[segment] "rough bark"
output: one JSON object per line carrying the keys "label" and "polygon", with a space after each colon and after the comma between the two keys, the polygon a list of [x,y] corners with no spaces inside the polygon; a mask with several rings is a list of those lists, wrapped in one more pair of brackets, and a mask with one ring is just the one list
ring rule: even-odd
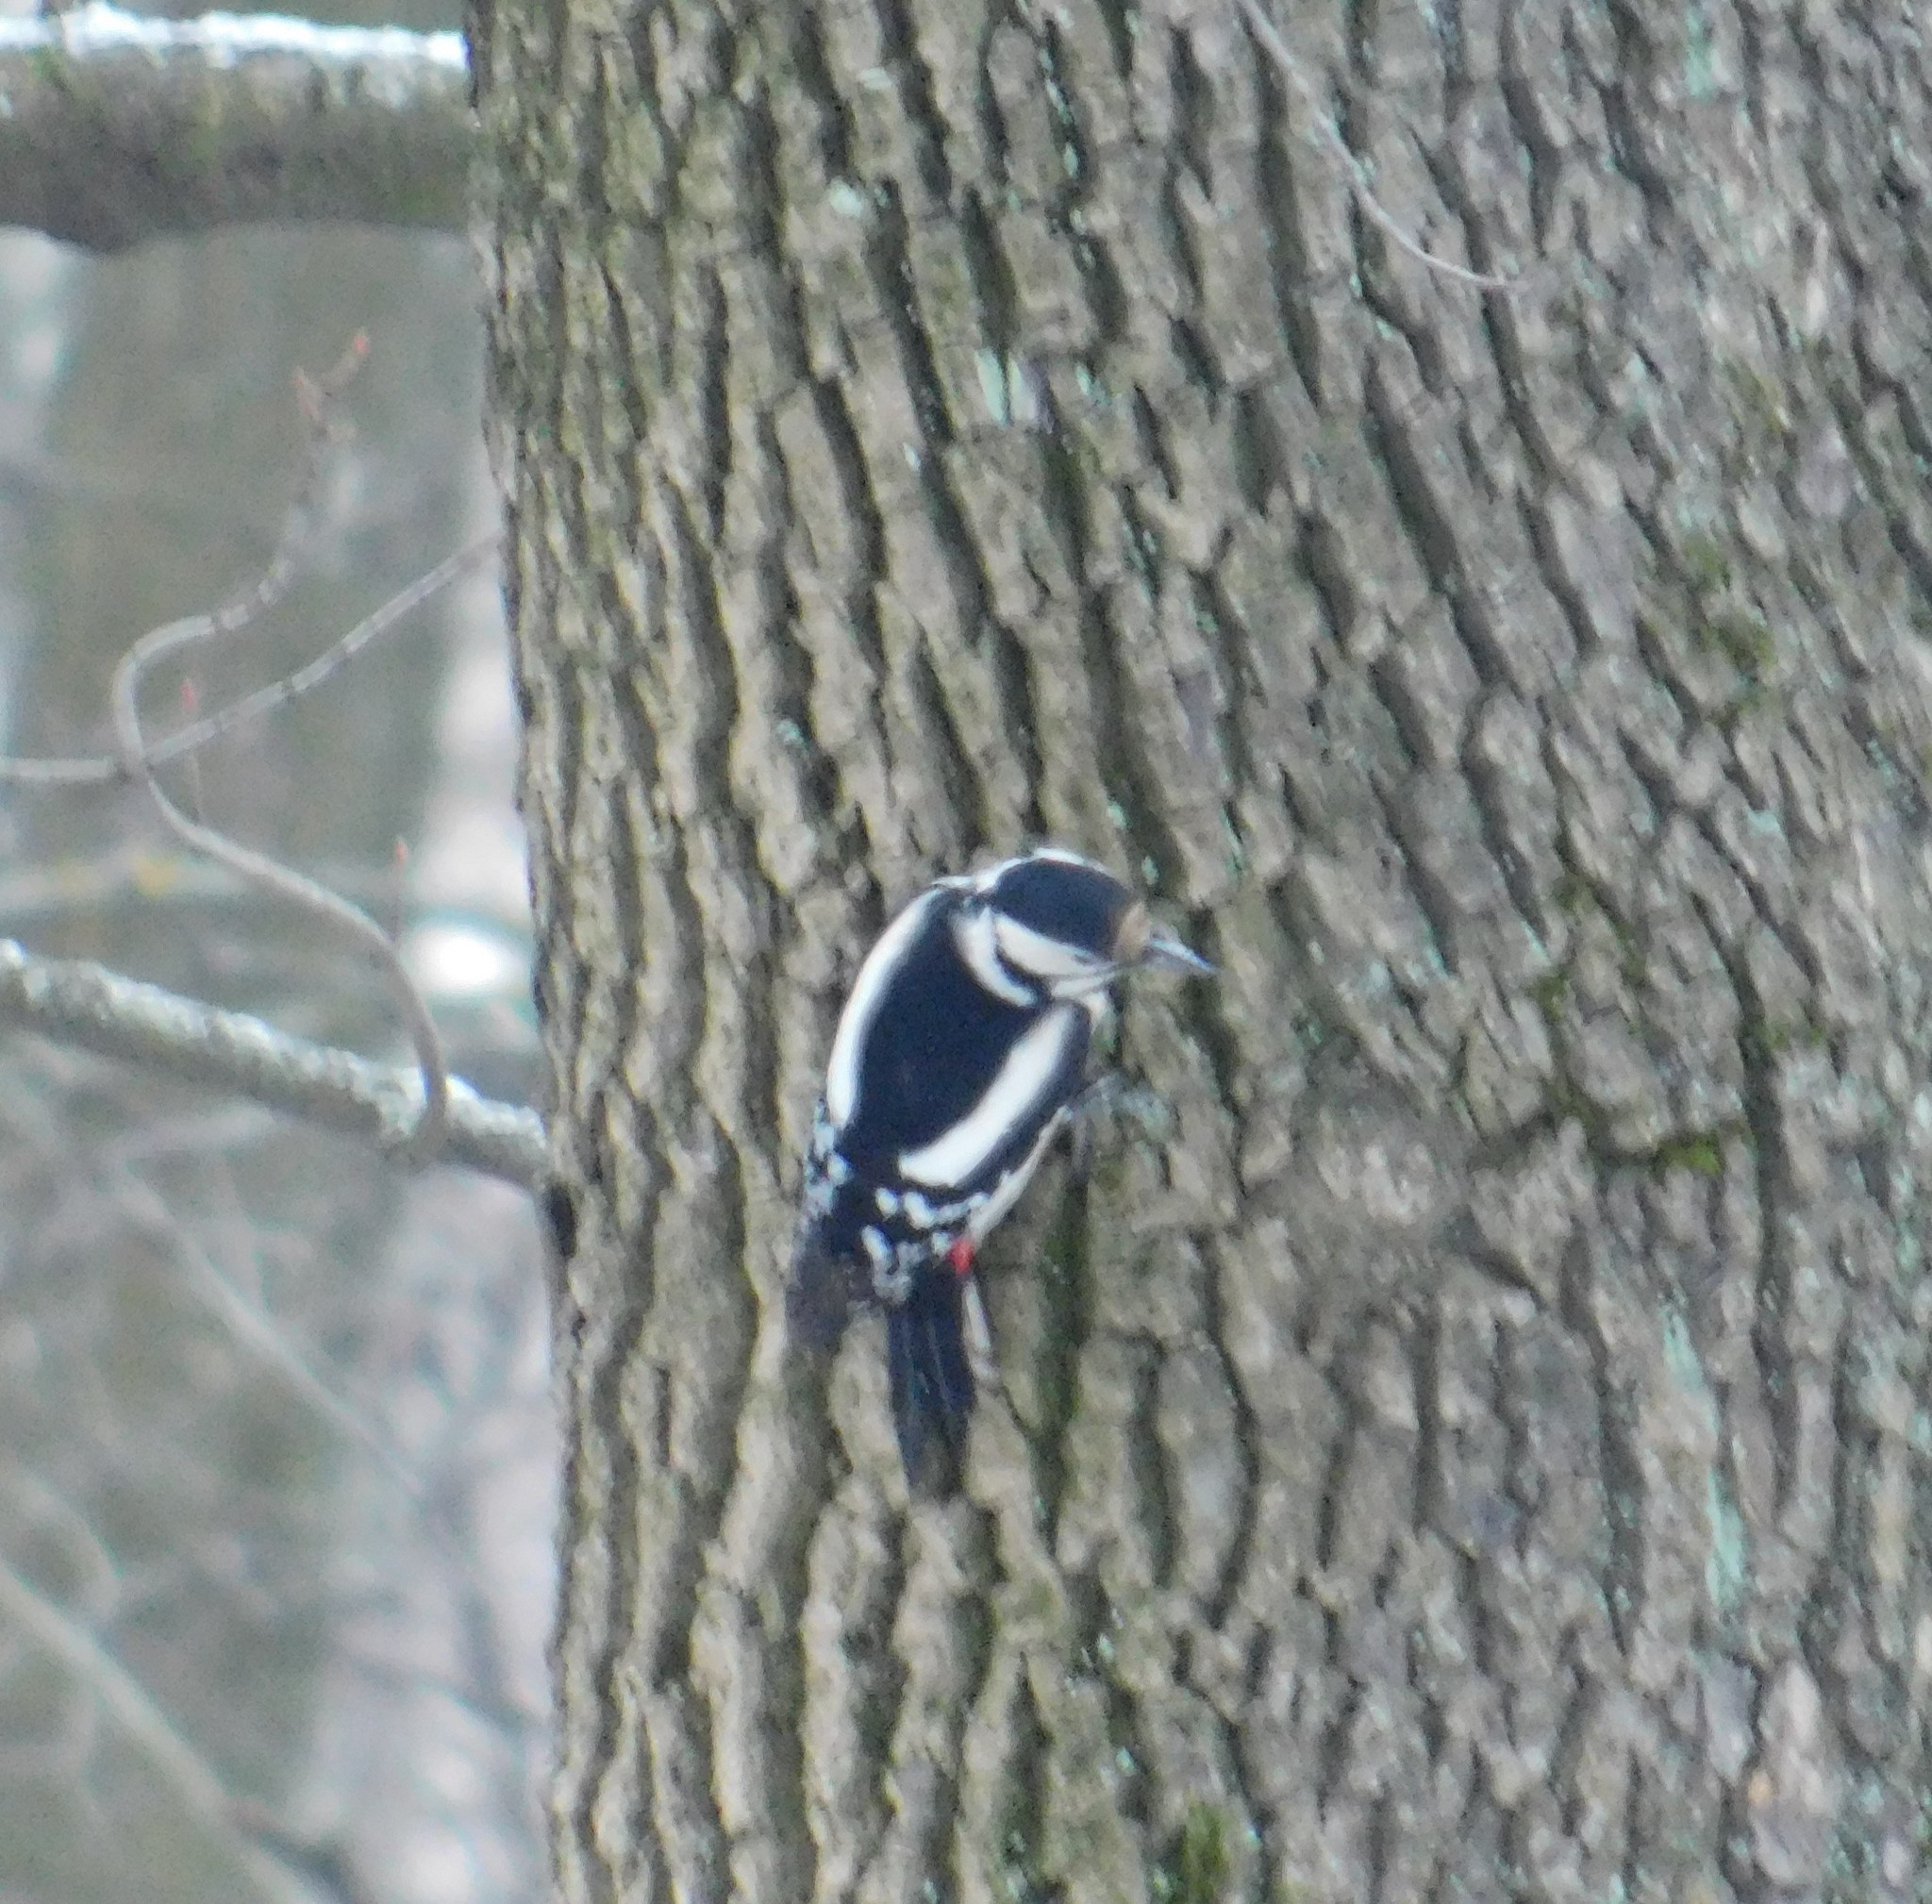
{"label": "rough bark", "polygon": [[[1405,258],[1361,210],[1298,88],[1226,6],[891,0],[617,9],[501,0],[479,61],[488,151],[493,432],[511,518],[510,576],[554,1111],[558,1378],[568,1424],[555,1831],[562,1898],[1910,1897],[1922,1878],[1932,1622],[1922,1205],[1931,1170],[1926,878],[1927,63],[1903,18],[1877,10],[1642,4],[1292,8],[1288,43],[1401,225],[1519,292],[1478,296]],[[1136,1002],[1123,1050],[1173,1107],[1165,1134],[1121,1132],[1087,1192],[1043,1182],[989,1276],[1006,1393],[983,1408],[963,1500],[908,1511],[894,1469],[874,1336],[860,1329],[824,1390],[780,1359],[779,1291],[795,1155],[841,986],[868,937],[928,871],[1043,833],[1138,870],[1224,970],[1212,994]]]}

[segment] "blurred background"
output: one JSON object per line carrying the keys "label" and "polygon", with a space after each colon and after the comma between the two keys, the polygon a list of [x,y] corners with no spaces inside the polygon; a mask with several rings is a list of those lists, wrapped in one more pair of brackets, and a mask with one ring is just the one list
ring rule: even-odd
{"label": "blurred background", "polygon": [[[0,1034],[0,1901],[311,1897],[407,1904],[537,1896],[555,1474],[542,1290],[528,1200],[508,1187],[449,1169],[408,1178],[366,1149],[233,1102],[29,1039]],[[330,458],[318,532],[291,599],[252,629],[153,677],[143,702],[154,726],[287,673],[493,519],[478,430],[480,339],[471,255],[458,241],[253,229],[100,260],[21,233],[0,235],[0,749],[28,755],[102,752],[113,663],[147,627],[220,603],[267,560],[303,456],[291,373],[326,370],[359,330],[371,353],[341,408],[357,434]],[[397,930],[450,1042],[454,1067],[493,1096],[537,1095],[522,846],[511,803],[514,741],[496,576],[487,569],[398,628],[314,693],[170,775],[188,810],[339,887]],[[380,979],[324,929],[181,855],[134,792],[0,792],[0,931],[44,954],[84,958],[381,1058],[407,1054]],[[323,17],[453,27],[453,7]]]}

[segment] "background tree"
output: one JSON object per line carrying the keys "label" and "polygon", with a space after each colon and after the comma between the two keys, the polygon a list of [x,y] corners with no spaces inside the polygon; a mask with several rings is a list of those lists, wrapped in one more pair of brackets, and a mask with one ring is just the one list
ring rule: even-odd
{"label": "background tree", "polygon": [[[1922,1202],[1932,1130],[1925,1027],[1926,67],[1894,19],[1745,5],[1296,9],[1281,62],[1232,4],[660,4],[629,11],[500,0],[471,23],[484,125],[491,432],[509,509],[508,580],[555,1121],[556,1346],[568,1430],[555,1826],[560,1896],[1909,1896],[1922,1882],[1927,1597]],[[1045,833],[1141,871],[1224,970],[1218,989],[1132,1010],[1123,1049],[1173,1107],[1164,1143],[1124,1137],[1089,1194],[1047,1186],[990,1278],[1008,1396],[984,1411],[962,1500],[906,1510],[871,1344],[851,1343],[823,1392],[779,1361],[790,1171],[842,983],[865,940],[929,870]],[[1479,293],[1415,261],[1368,210],[1325,126],[1328,113],[1394,225],[1513,290]]]}
{"label": "background tree", "polygon": [[[524,1903],[542,1882],[533,1780],[543,1765],[552,1450],[534,1229],[525,1195],[465,1172],[400,1175],[372,1145],[290,1125],[232,1097],[14,1033],[7,1000],[0,1073],[0,1896],[58,1904],[354,1896],[362,1904]],[[271,616],[153,675],[143,705],[158,732],[180,719],[190,688],[204,710],[308,660],[430,560],[494,526],[495,506],[479,440],[480,347],[471,252],[460,239],[249,229],[98,259],[17,232],[0,238],[0,752],[39,756],[111,752],[105,700],[116,661],[143,628],[213,605],[258,572],[278,541],[302,440],[290,372],[327,367],[359,326],[373,348],[340,413],[356,434],[328,459],[295,587]],[[510,804],[511,714],[492,576],[446,594],[318,693],[170,767],[166,782],[190,811],[350,891],[404,936],[458,1069],[498,1095],[519,1094],[523,860]],[[0,932],[49,956],[95,960],[379,1059],[403,1058],[383,983],[308,919],[237,888],[162,834],[138,789],[48,790],[0,786]],[[509,1003],[488,993],[490,947]]]}

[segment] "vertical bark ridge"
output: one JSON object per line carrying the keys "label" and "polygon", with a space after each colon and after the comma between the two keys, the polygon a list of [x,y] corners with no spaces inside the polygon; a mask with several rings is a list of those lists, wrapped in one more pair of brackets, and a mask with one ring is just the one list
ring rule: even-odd
{"label": "vertical bark ridge", "polygon": [[[557,1330],[573,1457],[558,1655],[564,1712],[556,1823],[564,1896],[1170,1896],[1210,1843],[1236,1897],[1910,1896],[1920,1884],[1927,1596],[1922,1201],[1928,1168],[1924,583],[1930,573],[1925,55],[1889,16],[1733,6],[1304,9],[1280,21],[1315,103],[1224,7],[838,5],[729,10],[674,0],[627,17],[500,8],[484,106],[497,168],[491,324],[558,1171],[582,1205]],[[788,1387],[775,1316],[795,1155],[840,996],[867,938],[930,871],[1046,831],[1151,880],[1224,966],[1211,996],[1131,1009],[1122,1048],[1174,1107],[1166,1135],[1109,1138],[1086,1193],[1048,1182],[994,1251],[988,1278],[1005,1391],[986,1397],[962,1502],[908,1510],[899,1495],[874,1326],[861,1323],[825,1381]],[[1317,122],[1327,111],[1400,227],[1521,287],[1510,298],[1447,286],[1367,215]]]}

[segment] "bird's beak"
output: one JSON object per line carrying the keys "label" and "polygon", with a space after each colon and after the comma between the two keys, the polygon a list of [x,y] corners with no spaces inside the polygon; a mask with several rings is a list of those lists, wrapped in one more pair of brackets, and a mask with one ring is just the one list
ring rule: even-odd
{"label": "bird's beak", "polygon": [[1139,957],[1139,964],[1197,976],[1215,976],[1216,966],[1170,935],[1157,930],[1150,934]]}

